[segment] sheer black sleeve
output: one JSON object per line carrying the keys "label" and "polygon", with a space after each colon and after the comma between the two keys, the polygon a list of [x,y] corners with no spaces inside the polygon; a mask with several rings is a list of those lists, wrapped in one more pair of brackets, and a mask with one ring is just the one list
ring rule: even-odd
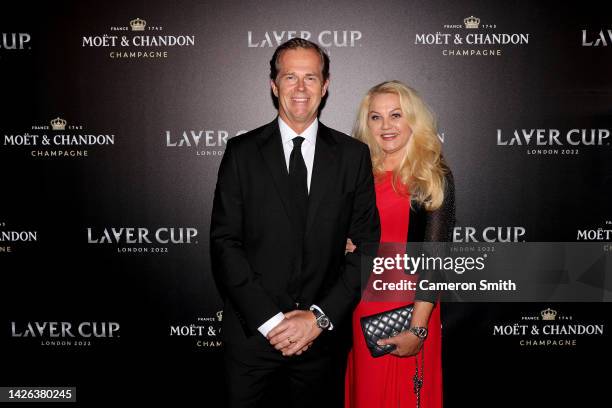
{"label": "sheer black sleeve", "polygon": [[[452,242],[453,229],[455,225],[455,193],[454,178],[449,168],[445,177],[444,199],[441,206],[436,210],[430,212],[423,209],[425,220],[423,242]],[[415,295],[415,300],[420,301],[426,301],[435,304],[439,295],[438,291],[422,290],[418,288]],[[419,274],[420,280],[427,280],[430,282],[441,282],[444,278],[440,271],[435,270],[433,271],[424,271]],[[437,256],[444,257],[446,252],[443,247],[438,245],[432,246],[423,245],[428,256]]]}

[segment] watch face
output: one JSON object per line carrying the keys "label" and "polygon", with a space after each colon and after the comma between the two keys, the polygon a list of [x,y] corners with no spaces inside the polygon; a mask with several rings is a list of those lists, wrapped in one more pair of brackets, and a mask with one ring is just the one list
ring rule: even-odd
{"label": "watch face", "polygon": [[418,337],[422,339],[426,338],[428,333],[427,329],[422,327],[413,327],[410,331]]}
{"label": "watch face", "polygon": [[330,323],[329,319],[325,316],[321,316],[317,321],[319,327],[323,329],[327,329],[329,327]]}

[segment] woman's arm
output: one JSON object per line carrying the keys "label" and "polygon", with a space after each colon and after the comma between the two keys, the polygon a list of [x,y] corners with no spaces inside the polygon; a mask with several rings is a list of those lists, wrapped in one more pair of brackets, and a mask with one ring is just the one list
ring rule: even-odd
{"label": "woman's arm", "polygon": [[[391,354],[399,357],[408,357],[416,355],[422,348],[424,341],[409,331],[405,331],[395,336],[378,342],[379,345],[383,345],[392,344],[396,346],[395,350],[391,352]],[[411,322],[411,327],[427,327],[433,309],[435,305],[432,303],[424,301],[415,301]]]}

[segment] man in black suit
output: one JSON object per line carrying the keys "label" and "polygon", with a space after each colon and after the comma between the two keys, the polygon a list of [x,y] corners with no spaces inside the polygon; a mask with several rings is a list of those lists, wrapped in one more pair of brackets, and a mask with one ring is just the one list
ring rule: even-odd
{"label": "man in black suit", "polygon": [[[269,124],[229,140],[219,170],[211,221],[211,252],[214,276],[225,303],[223,326],[225,350],[225,370],[230,406],[241,407],[257,406],[264,394],[282,393],[292,400],[282,402],[284,406],[328,406],[334,400],[332,395],[342,395],[342,371],[337,367],[345,363],[337,354],[338,327],[348,320],[359,297],[361,282],[360,268],[362,253],[345,253],[346,240],[349,236],[358,248],[365,248],[367,243],[378,243],[380,232],[369,150],[365,144],[327,127],[318,121],[319,106],[329,86],[329,59],[319,46],[304,39],[292,39],[278,47],[270,62],[271,89],[278,102],[278,117]],[[288,385],[288,391],[278,382],[279,372]]]}

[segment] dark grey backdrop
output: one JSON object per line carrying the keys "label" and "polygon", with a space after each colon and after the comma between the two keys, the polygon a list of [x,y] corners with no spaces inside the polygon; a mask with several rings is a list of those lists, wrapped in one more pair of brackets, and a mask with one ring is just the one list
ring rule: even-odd
{"label": "dark grey backdrop", "polygon": [[[336,33],[340,41],[327,47],[331,60],[330,94],[320,119],[329,126],[350,134],[359,100],[370,86],[387,79],[400,79],[417,89],[437,114],[445,155],[456,177],[458,235],[471,226],[479,237],[486,227],[524,228],[524,241],[576,241],[580,230],[609,229],[612,179],[610,137],[600,145],[499,146],[498,129],[504,142],[520,129],[558,129],[563,135],[571,129],[611,129],[612,82],[609,75],[612,59],[609,11],[589,1],[565,7],[555,2],[393,1],[278,2],[268,1],[162,1],[27,4],[1,11],[0,33],[28,33],[32,39],[22,49],[10,50],[0,42],[0,68],[2,75],[0,231],[35,231],[35,241],[5,240],[0,245],[12,251],[0,253],[2,358],[0,385],[76,385],[80,402],[170,398],[210,400],[221,396],[219,311],[222,307],[210,274],[208,247],[209,218],[216,173],[225,144],[217,143],[219,134],[232,136],[271,121],[275,115],[268,84],[268,62],[276,45],[275,32],[306,31],[324,42]],[[581,337],[574,347],[521,347],[518,339],[493,337],[493,324],[514,323],[549,306],[580,322],[608,322],[608,304],[456,304],[444,306],[445,401],[448,406],[483,405],[506,401],[523,403],[525,388],[537,392],[527,406],[582,397],[581,386],[604,398],[593,370],[608,355],[605,336]],[[48,332],[31,338],[16,337],[10,322],[20,327],[33,322],[120,322],[120,337],[100,337],[83,346],[46,344],[54,340]],[[103,230],[122,227],[146,228],[151,236],[159,228],[198,230],[191,242],[129,244],[124,236],[115,243],[90,243],[88,227],[97,241]],[[27,134],[114,134],[114,144],[85,146],[20,146],[7,142],[6,136]],[[143,47],[84,47],[84,38],[102,36],[193,36],[194,46]],[[456,34],[528,34],[528,43],[492,45],[452,44]],[[88,157],[32,157],[32,151],[87,150]],[[165,58],[111,58],[110,52],[167,51]],[[449,34],[450,44],[416,44],[419,35]],[[118,31],[137,17],[147,21],[146,32]],[[498,56],[447,56],[448,51],[500,51]],[[64,132],[40,128],[60,116],[69,126]],[[479,29],[466,30],[463,19],[474,16],[481,20]],[[119,253],[129,247],[163,251],[159,253]],[[558,154],[528,154],[528,149],[558,149]],[[192,146],[176,146],[185,131]],[[193,146],[192,131],[203,135],[199,147]],[[605,41],[587,46],[597,40],[602,29]],[[355,42],[342,42],[345,31]]]}

